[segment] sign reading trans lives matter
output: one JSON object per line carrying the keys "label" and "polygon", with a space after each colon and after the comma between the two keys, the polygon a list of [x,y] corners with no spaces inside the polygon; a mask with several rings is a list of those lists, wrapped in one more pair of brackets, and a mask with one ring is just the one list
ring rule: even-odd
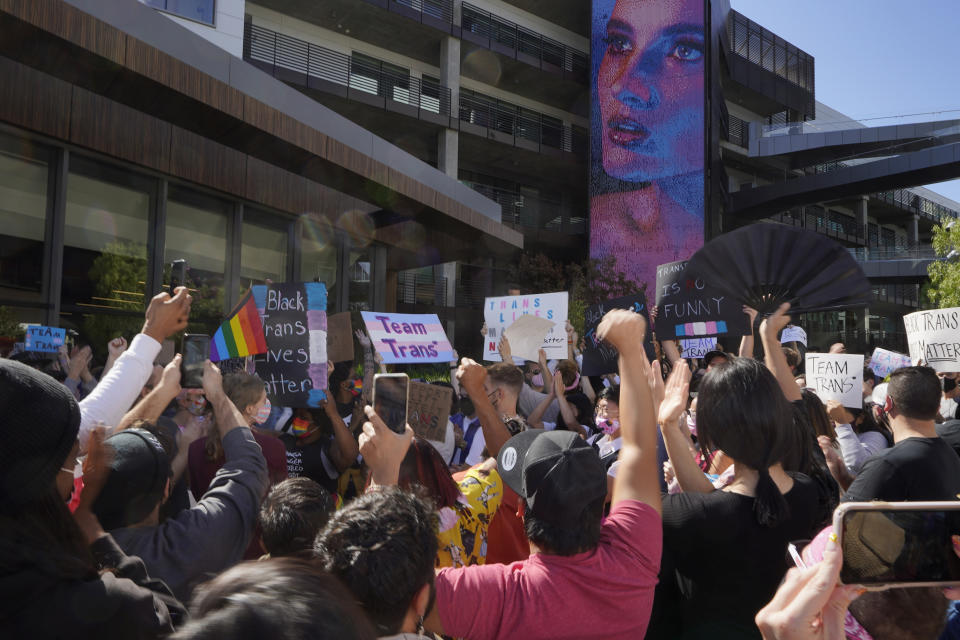
{"label": "sign reading trans lives matter", "polygon": [[523,315],[534,315],[555,322],[554,327],[547,333],[542,346],[546,353],[548,359],[563,359],[568,356],[565,326],[568,316],[568,292],[485,298],[484,315],[487,331],[483,359],[489,361],[501,361],[497,346],[503,336],[503,332],[517,319]]}
{"label": "sign reading trans lives matter", "polygon": [[383,357],[384,364],[401,363],[416,363],[449,362],[453,360],[453,349],[436,314],[406,314],[371,312],[361,312],[375,350]]}
{"label": "sign reading trans lives matter", "polygon": [[657,266],[656,282],[656,302],[658,310],[654,328],[658,338],[686,338],[730,335],[735,336],[750,335],[749,317],[742,310],[742,303],[728,297],[714,289],[706,282],[686,269],[687,261],[680,261]]}
{"label": "sign reading trans lives matter", "polygon": [[811,353],[806,353],[805,368],[807,384],[825,404],[829,399],[841,402],[843,406],[860,409],[863,405],[862,382],[864,355]]}
{"label": "sign reading trans lives matter", "polygon": [[903,317],[907,333],[910,356],[914,365],[922,363],[939,372],[960,372],[960,308],[948,308],[916,312]]}

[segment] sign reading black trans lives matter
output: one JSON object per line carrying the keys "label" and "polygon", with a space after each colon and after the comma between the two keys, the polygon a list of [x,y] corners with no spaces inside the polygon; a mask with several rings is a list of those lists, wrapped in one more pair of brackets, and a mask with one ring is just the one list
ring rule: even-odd
{"label": "sign reading black trans lives matter", "polygon": [[742,310],[742,303],[726,296],[710,286],[703,278],[689,272],[686,261],[678,261],[657,266],[656,287],[657,316],[655,322],[655,329],[658,339],[683,338],[697,338],[711,336],[736,336],[749,335],[751,330],[749,318]]}
{"label": "sign reading black trans lives matter", "polygon": [[909,344],[909,353],[913,364],[924,364],[939,372],[960,372],[960,308],[949,308],[916,312],[903,317]]}

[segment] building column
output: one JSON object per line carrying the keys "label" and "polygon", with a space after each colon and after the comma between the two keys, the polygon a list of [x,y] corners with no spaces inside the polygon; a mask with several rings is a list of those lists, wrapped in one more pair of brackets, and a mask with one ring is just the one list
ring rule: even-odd
{"label": "building column", "polygon": [[[455,120],[459,113],[460,61],[461,44],[459,38],[448,36],[441,41],[440,62],[440,78],[441,86],[450,89],[449,117]],[[438,140],[438,168],[454,179],[458,179],[458,162],[459,132],[454,129],[446,128],[439,133]]]}
{"label": "building column", "polygon": [[911,247],[916,247],[919,243],[919,238],[918,225],[919,215],[914,214],[908,224],[908,242]]}
{"label": "building column", "polygon": [[868,225],[868,214],[869,210],[868,199],[866,196],[862,196],[855,204],[854,208],[855,216],[859,231],[864,239],[864,243],[866,244]]}

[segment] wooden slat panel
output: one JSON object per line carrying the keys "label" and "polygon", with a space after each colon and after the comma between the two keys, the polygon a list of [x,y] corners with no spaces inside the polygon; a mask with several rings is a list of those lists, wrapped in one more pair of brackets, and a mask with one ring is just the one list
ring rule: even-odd
{"label": "wooden slat panel", "polygon": [[171,124],[163,121],[78,87],[74,87],[73,108],[71,115],[70,140],[75,143],[120,158],[165,172],[169,170],[170,154]]}
{"label": "wooden slat panel", "polygon": [[328,137],[322,133],[306,125],[292,117],[245,95],[243,117],[246,122],[264,131],[298,146],[314,154],[325,158],[328,145]]}
{"label": "wooden slat panel", "polygon": [[181,61],[131,36],[126,36],[126,66],[136,72],[237,118],[243,118],[244,97],[241,92]]}
{"label": "wooden slat panel", "polygon": [[245,191],[247,155],[178,127],[172,126],[170,174],[235,195],[242,195]]}
{"label": "wooden slat panel", "polygon": [[0,0],[0,11],[6,12],[75,44],[94,52],[118,64],[123,64],[126,37],[123,32],[59,0]]}
{"label": "wooden slat panel", "polygon": [[6,58],[0,58],[0,86],[16,89],[5,91],[0,103],[0,120],[65,140],[69,136],[71,96],[71,86],[67,83],[48,75],[36,71]]}

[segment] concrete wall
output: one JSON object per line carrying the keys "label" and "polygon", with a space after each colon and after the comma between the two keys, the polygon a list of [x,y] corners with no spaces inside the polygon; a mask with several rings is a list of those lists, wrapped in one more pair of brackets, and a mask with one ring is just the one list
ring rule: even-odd
{"label": "concrete wall", "polygon": [[242,57],[243,39],[243,24],[245,8],[245,0],[215,0],[215,18],[213,27],[194,21],[181,18],[166,12],[159,12],[163,15],[220,47],[236,57]]}

